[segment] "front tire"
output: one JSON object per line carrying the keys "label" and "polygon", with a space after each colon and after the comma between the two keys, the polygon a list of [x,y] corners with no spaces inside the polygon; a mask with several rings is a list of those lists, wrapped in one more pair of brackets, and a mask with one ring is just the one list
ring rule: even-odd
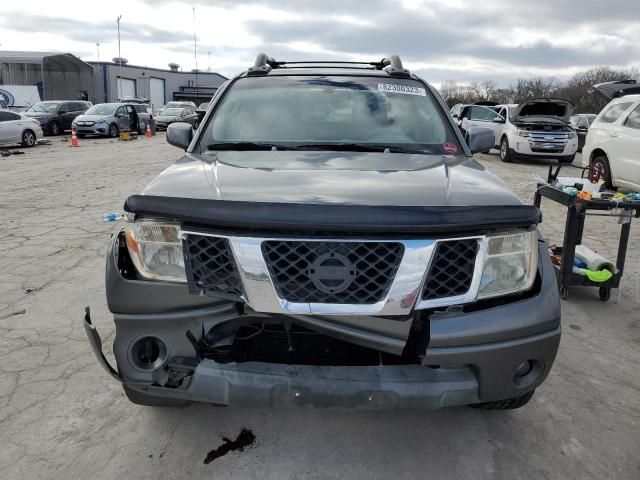
{"label": "front tire", "polygon": [[108,135],[110,138],[117,138],[119,134],[119,130],[117,126],[114,124],[112,124],[109,126]]}
{"label": "front tire", "polygon": [[535,391],[536,390],[531,391],[519,396],[507,399],[491,402],[486,402],[470,405],[471,407],[486,410],[511,410],[520,408],[527,404],[531,399]]}
{"label": "front tire", "polygon": [[508,140],[506,136],[501,139],[500,148],[500,157],[501,161],[507,163],[511,163],[513,160],[511,154]]}
{"label": "front tire", "polygon": [[589,170],[589,180],[593,182],[595,181],[596,177],[598,177],[604,181],[604,187],[607,189],[613,189],[611,174],[608,158],[604,155],[600,155],[592,159],[590,163]]}
{"label": "front tire", "polygon": [[136,390],[132,389],[123,383],[123,387],[125,394],[130,401],[138,405],[154,407],[187,407],[191,402],[183,400],[179,400],[171,398],[158,397],[145,394]]}
{"label": "front tire", "polygon": [[35,133],[31,130],[25,130],[22,134],[22,142],[21,142],[24,147],[31,147],[35,145],[36,141],[36,137]]}

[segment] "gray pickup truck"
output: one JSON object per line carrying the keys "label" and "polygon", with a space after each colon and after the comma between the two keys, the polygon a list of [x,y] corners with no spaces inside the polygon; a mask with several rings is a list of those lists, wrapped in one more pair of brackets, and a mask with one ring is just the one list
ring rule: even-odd
{"label": "gray pickup truck", "polygon": [[126,199],[124,228],[113,239],[107,255],[106,276],[107,301],[117,329],[113,347],[117,366],[108,364],[88,307],[85,313],[85,328],[100,364],[120,382],[131,402],[152,406],[177,406],[199,401],[220,405],[365,409],[421,409],[468,404],[488,409],[513,409],[526,404],[551,369],[560,341],[560,299],[546,244],[538,235],[539,210],[521,200],[471,155],[493,147],[493,132],[472,127],[464,140],[435,89],[405,68],[397,56],[370,63],[280,62],[261,53],[252,67],[223,85],[212,100],[198,132],[185,123],[173,123],[167,130],[167,141],[187,152],[141,192]]}

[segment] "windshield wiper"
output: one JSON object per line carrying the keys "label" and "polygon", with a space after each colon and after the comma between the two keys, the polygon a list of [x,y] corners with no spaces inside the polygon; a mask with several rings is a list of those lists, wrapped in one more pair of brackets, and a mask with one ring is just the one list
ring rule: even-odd
{"label": "windshield wiper", "polygon": [[298,149],[312,149],[321,150],[342,151],[371,152],[383,152],[387,151],[391,153],[427,154],[427,152],[422,149],[403,147],[383,144],[359,143],[315,143],[311,144],[296,145]]}
{"label": "windshield wiper", "polygon": [[249,151],[256,150],[254,151],[269,150],[297,150],[299,146],[295,145],[293,146],[281,144],[260,142],[250,142],[242,141],[240,142],[226,142],[214,143],[207,146],[207,150],[228,150]]}
{"label": "windshield wiper", "polygon": [[323,143],[297,144],[291,145],[261,142],[250,142],[243,141],[239,142],[226,142],[214,143],[207,146],[207,150],[227,150],[250,151],[275,150],[317,150],[340,151],[365,152],[376,152],[380,153],[385,152],[394,153],[427,154],[425,150],[421,149],[393,146],[382,144],[338,143]]}

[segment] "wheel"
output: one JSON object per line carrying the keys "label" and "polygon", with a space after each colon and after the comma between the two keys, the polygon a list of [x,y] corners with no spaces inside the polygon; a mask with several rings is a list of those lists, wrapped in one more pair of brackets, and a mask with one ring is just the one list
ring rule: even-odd
{"label": "wheel", "polygon": [[611,288],[607,287],[600,287],[599,290],[599,296],[601,300],[601,301],[605,302],[609,301],[611,294]]}
{"label": "wheel", "polygon": [[136,390],[132,389],[123,383],[123,387],[125,394],[130,401],[138,405],[156,407],[184,407],[190,405],[191,402],[183,400],[179,400],[170,398],[163,398],[145,394]]}
{"label": "wheel", "polygon": [[511,163],[513,160],[511,156],[511,154],[508,140],[506,136],[502,138],[500,145],[500,160],[506,163]]}
{"label": "wheel", "polygon": [[593,158],[590,163],[589,169],[589,173],[588,177],[591,182],[596,183],[601,179],[604,181],[604,187],[608,189],[613,189],[613,185],[612,185],[610,168],[607,156],[602,155]]}
{"label": "wheel", "polygon": [[562,164],[572,164],[575,158],[575,154],[570,157],[561,159],[559,159],[559,163]]}
{"label": "wheel", "polygon": [[49,130],[51,135],[54,136],[58,136],[60,133],[60,126],[58,122],[57,121],[53,121],[49,126]]}
{"label": "wheel", "polygon": [[119,133],[119,129],[118,129],[117,125],[113,124],[112,123],[109,127],[108,133],[109,137],[114,138],[118,137]]}
{"label": "wheel", "polygon": [[535,389],[520,396],[502,400],[491,402],[487,402],[469,405],[472,407],[485,410],[510,410],[520,408],[528,403],[531,399],[535,391]]}
{"label": "wheel", "polygon": [[26,147],[31,147],[35,144],[36,140],[36,136],[34,132],[31,130],[25,130],[22,134],[22,145]]}

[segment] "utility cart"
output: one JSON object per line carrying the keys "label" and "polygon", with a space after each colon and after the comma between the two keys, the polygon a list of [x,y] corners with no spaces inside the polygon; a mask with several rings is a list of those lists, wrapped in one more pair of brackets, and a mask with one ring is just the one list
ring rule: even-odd
{"label": "utility cart", "polygon": [[[584,200],[546,184],[538,184],[535,195],[534,204],[539,208],[543,197],[547,198],[565,206],[567,210],[562,251],[561,266],[554,265],[561,298],[566,299],[568,295],[568,286],[588,286],[599,287],[599,296],[602,301],[609,301],[612,288],[618,288],[623,273],[632,217],[640,218],[640,201],[616,201],[596,199]],[[608,281],[601,282],[594,282],[586,276],[573,271],[576,245],[581,245],[586,216],[605,216],[613,218],[625,218],[621,225],[616,264],[616,270]]]}

